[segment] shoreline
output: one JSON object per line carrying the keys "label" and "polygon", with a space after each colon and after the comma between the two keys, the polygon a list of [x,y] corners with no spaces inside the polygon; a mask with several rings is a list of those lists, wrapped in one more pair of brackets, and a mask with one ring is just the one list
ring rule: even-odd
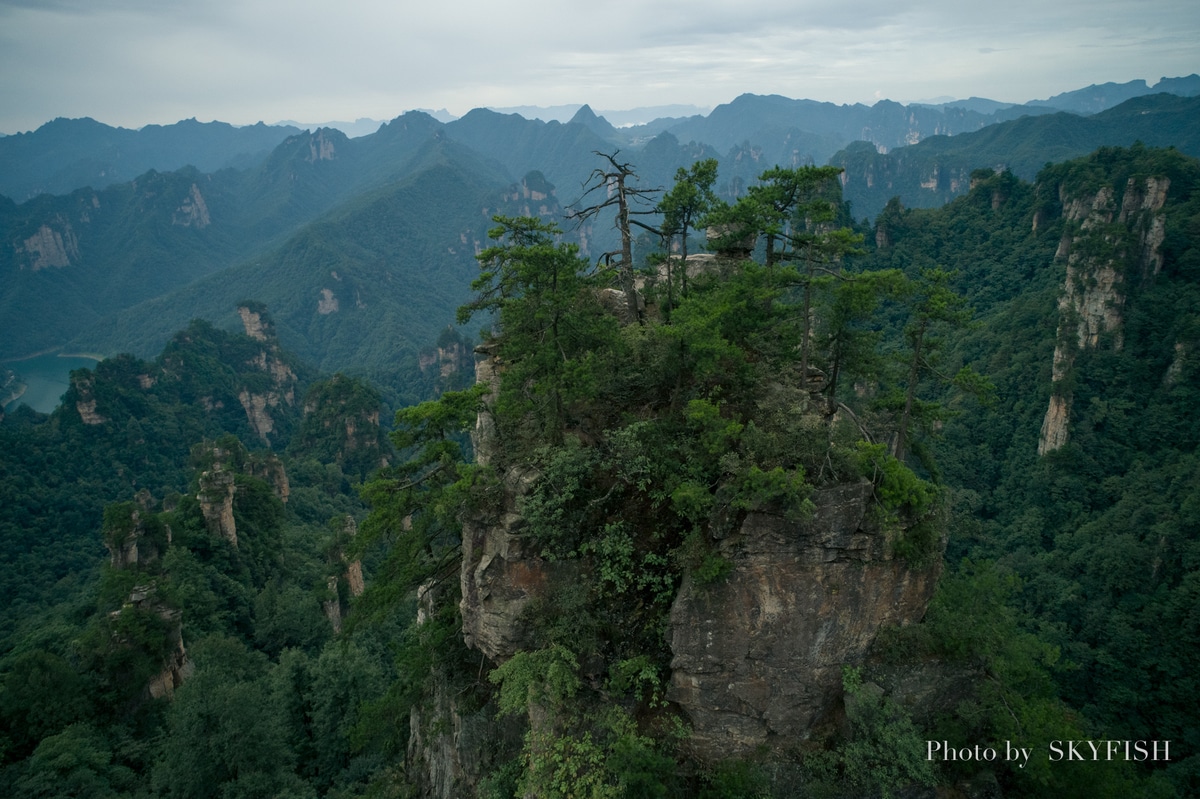
{"label": "shoreline", "polygon": [[19,401],[25,394],[28,388],[29,387],[23,383],[19,390],[15,391],[12,395],[5,398],[0,399],[0,410],[1,410]]}
{"label": "shoreline", "polygon": [[63,352],[56,348],[50,348],[45,350],[11,359],[0,360],[0,365],[19,363],[41,357],[53,355],[60,358],[82,358],[96,361],[98,362],[104,360],[106,356],[95,353],[88,353],[84,352],[72,353]]}

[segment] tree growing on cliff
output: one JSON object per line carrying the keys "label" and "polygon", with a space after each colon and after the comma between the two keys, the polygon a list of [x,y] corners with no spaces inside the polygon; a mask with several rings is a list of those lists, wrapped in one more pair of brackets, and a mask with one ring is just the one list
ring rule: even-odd
{"label": "tree growing on cliff", "polygon": [[926,376],[979,397],[987,396],[991,389],[990,383],[967,366],[952,375],[945,372],[941,360],[946,344],[943,334],[963,327],[969,322],[972,312],[963,298],[948,286],[954,274],[938,268],[922,269],[918,279],[910,279],[904,290],[911,315],[903,333],[908,350],[904,357],[906,374],[901,393],[895,393],[887,400],[898,413],[892,455],[899,460],[904,460],[911,445],[913,425],[926,427],[944,417],[944,409],[941,403],[921,399],[918,395],[921,382]]}
{"label": "tree growing on cliff", "polygon": [[717,207],[719,201],[713,190],[717,175],[718,161],[710,158],[695,163],[688,169],[681,167],[676,171],[674,187],[660,199],[657,209],[662,215],[662,234],[667,243],[668,287],[668,305],[673,304],[673,289],[670,265],[674,237],[678,236],[680,241],[681,289],[683,294],[687,294],[687,262],[689,233],[705,215]]}
{"label": "tree growing on cliff", "polygon": [[380,470],[372,481],[363,486],[362,495],[373,507],[355,540],[355,552],[360,554],[381,541],[389,544],[386,560],[368,592],[362,597],[366,611],[385,615],[429,577],[447,574],[446,569],[457,563],[459,516],[472,476],[464,443],[465,432],[473,426],[486,386],[481,385],[461,392],[446,392],[438,399],[396,412],[396,428],[390,435],[393,445],[408,458],[397,465]]}
{"label": "tree growing on cliff", "polygon": [[[507,375],[498,401],[502,418],[520,420],[521,426],[535,425],[528,435],[537,440],[560,443],[572,403],[591,397],[596,392],[594,361],[610,351],[616,321],[605,313],[598,300],[599,280],[574,245],[554,241],[561,231],[553,224],[534,218],[499,217],[489,234],[497,243],[478,254],[482,274],[472,285],[479,295],[459,311],[459,319],[464,322],[480,311],[497,314],[496,355],[504,364]],[[518,430],[510,428],[507,433],[514,437]],[[628,295],[636,303],[636,292]]]}
{"label": "tree growing on cliff", "polygon": [[615,224],[621,236],[621,249],[601,254],[600,259],[617,271],[618,283],[625,295],[631,317],[641,321],[641,312],[638,306],[634,276],[633,243],[632,226],[638,226],[657,234],[661,232],[635,218],[654,213],[652,209],[635,207],[661,191],[634,185],[639,178],[632,164],[618,160],[619,151],[608,153],[594,151],[596,155],[608,161],[609,166],[595,169],[586,183],[581,201],[603,190],[606,194],[604,199],[569,213],[567,218],[580,222],[597,217],[607,209],[616,208]]}

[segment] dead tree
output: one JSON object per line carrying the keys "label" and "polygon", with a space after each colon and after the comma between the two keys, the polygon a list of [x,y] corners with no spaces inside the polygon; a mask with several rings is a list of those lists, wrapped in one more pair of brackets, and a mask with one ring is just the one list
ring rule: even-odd
{"label": "dead tree", "polygon": [[655,213],[654,209],[634,209],[632,205],[647,203],[651,197],[663,190],[641,188],[630,185],[639,179],[632,165],[618,160],[619,149],[610,154],[599,151],[592,151],[610,164],[609,168],[596,168],[583,185],[584,192],[574,206],[603,189],[606,196],[600,201],[568,213],[567,218],[580,224],[599,215],[605,208],[616,207],[615,226],[621,235],[621,249],[600,254],[598,261],[616,269],[619,286],[625,294],[631,317],[641,321],[642,317],[638,305],[634,274],[631,227],[635,225],[659,235],[660,231],[638,220],[635,216]]}

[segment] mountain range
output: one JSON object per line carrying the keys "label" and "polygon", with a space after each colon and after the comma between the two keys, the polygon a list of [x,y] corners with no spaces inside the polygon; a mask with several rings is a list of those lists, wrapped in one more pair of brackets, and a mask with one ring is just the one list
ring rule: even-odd
{"label": "mountain range", "polygon": [[[274,311],[284,345],[323,368],[357,371],[398,387],[465,297],[493,214],[529,212],[562,222],[563,209],[581,198],[603,151],[632,164],[644,188],[669,187],[676,170],[710,157],[720,161],[717,195],[732,202],[768,167],[831,163],[844,168],[844,195],[855,218],[874,217],[893,196],[914,207],[939,205],[968,190],[973,170],[1005,170],[1031,180],[1042,165],[1113,145],[1171,145],[1190,155],[1200,154],[1200,76],[1160,80],[1157,95],[1142,81],[1095,86],[1018,107],[977,100],[922,106],[883,101],[869,107],[745,94],[707,114],[618,128],[584,104],[566,123],[478,109],[447,123],[422,112],[410,112],[357,139],[329,127],[310,131],[261,124],[246,128],[192,120],[128,132],[88,120],[55,120],[33,132],[0,138],[0,227],[10,244],[0,250],[0,359],[11,360],[61,348],[105,355],[126,351],[149,357],[193,317],[234,325],[233,304],[245,299],[261,300]],[[615,245],[609,216],[563,234],[594,259]],[[646,236],[635,246],[643,256],[658,244]]]}

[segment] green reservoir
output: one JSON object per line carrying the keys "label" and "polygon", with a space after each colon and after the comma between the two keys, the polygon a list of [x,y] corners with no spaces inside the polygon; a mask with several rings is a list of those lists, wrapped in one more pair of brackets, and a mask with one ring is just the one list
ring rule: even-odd
{"label": "green reservoir", "polygon": [[23,403],[40,412],[49,413],[56,408],[69,385],[69,375],[72,370],[94,367],[98,360],[92,358],[75,356],[61,356],[49,354],[23,360],[4,363],[4,367],[16,373],[18,380],[26,385],[26,390],[20,397],[8,403],[4,409],[8,413]]}

